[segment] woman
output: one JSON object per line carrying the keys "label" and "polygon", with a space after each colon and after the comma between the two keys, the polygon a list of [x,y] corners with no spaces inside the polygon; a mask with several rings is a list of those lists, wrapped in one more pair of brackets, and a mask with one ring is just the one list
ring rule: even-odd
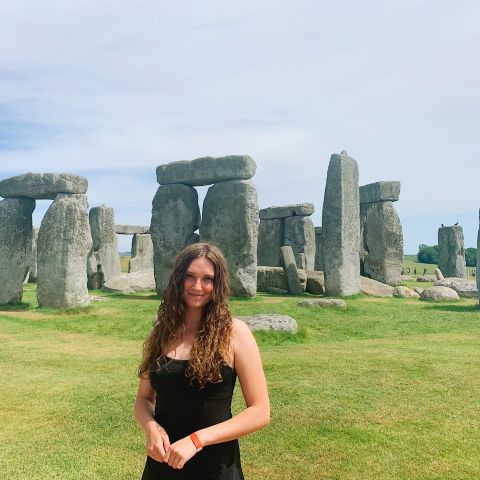
{"label": "woman", "polygon": [[[144,346],[143,359],[139,369],[140,382],[135,405],[135,416],[146,437],[147,460],[142,479],[147,480],[181,479],[186,480],[235,480],[244,478],[241,468],[238,438],[264,427],[270,422],[270,408],[266,383],[259,352],[254,337],[244,322],[232,318],[228,305],[229,285],[225,259],[219,249],[206,243],[199,243],[186,247],[177,257],[154,326]],[[237,374],[239,379],[246,405],[245,409],[233,417],[230,410],[232,396]]]}

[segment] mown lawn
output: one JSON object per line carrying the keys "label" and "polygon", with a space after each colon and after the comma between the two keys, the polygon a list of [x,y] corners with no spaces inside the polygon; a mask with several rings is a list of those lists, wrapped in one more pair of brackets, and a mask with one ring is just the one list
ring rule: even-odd
{"label": "mown lawn", "polygon": [[[480,311],[475,300],[462,300],[449,305],[425,303],[414,299],[384,299],[361,296],[348,299],[346,310],[312,310],[295,306],[299,298],[259,295],[253,300],[232,299],[232,309],[237,316],[265,312],[285,313],[297,319],[300,327],[298,335],[258,333],[272,404],[272,424],[266,429],[241,440],[242,458],[247,480],[347,479],[480,479],[480,353]],[[137,383],[135,372],[140,357],[142,342],[151,325],[159,299],[150,293],[121,296],[110,295],[82,310],[37,309],[34,287],[27,286],[23,305],[0,308],[0,477],[11,480],[30,479],[139,479],[144,461],[143,434],[134,422],[132,409]],[[237,386],[233,410],[242,408],[241,392]]]}

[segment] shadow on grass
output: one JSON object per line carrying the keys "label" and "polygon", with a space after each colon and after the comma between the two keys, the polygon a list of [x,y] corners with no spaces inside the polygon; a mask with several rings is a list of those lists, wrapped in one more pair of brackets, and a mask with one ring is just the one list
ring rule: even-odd
{"label": "shadow on grass", "polygon": [[480,313],[480,304],[473,304],[466,305],[456,304],[452,305],[440,304],[431,305],[431,310],[436,310],[448,312],[466,313],[470,313],[475,312]]}
{"label": "shadow on grass", "polygon": [[104,295],[105,297],[113,299],[130,300],[153,300],[159,302],[161,299],[161,297],[155,294],[148,293],[142,294],[129,294],[113,293],[115,294]]}
{"label": "shadow on grass", "polygon": [[30,309],[30,303],[20,302],[19,303],[15,303],[3,305],[0,306],[0,311],[26,311]]}

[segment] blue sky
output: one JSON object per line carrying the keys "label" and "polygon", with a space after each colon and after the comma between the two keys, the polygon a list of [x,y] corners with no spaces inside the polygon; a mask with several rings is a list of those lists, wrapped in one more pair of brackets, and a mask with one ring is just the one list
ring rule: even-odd
{"label": "blue sky", "polygon": [[[155,168],[160,164],[208,155],[249,154],[257,161],[256,183],[261,207],[308,201],[315,204],[314,224],[320,225],[326,173],[331,153],[346,149],[359,165],[361,185],[380,180],[401,180],[403,190],[396,206],[403,224],[406,253],[415,253],[419,243],[435,244],[439,225],[460,222],[464,229],[466,246],[475,246],[478,224],[480,163],[476,157],[479,149],[480,91],[480,4],[476,1],[304,1],[143,1],[88,1],[56,2],[16,0],[0,6],[0,179],[29,171],[66,171],[85,175],[89,181],[89,204],[114,206],[117,223],[148,224],[156,185]],[[48,202],[40,201],[34,216],[38,226]],[[129,250],[129,239],[122,239],[120,249]]]}

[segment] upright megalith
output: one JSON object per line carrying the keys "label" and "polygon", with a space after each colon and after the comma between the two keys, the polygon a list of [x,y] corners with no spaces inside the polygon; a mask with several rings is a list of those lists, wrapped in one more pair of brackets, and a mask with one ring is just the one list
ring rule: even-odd
{"label": "upright megalith", "polygon": [[156,288],[158,294],[162,295],[168,283],[168,278],[176,255],[186,246],[196,242],[198,238],[194,232],[198,229],[200,222],[200,214],[197,191],[192,187],[181,184],[160,185],[152,202],[152,214],[150,230],[154,251],[154,265]]}
{"label": "upright megalith", "polygon": [[173,184],[183,184],[193,186],[202,186],[235,179],[250,179],[255,174],[256,168],[256,164],[252,158],[247,155],[231,155],[223,157],[203,157],[188,161],[178,161],[163,165],[157,166],[157,180],[160,185]]}
{"label": "upright megalith", "polygon": [[446,278],[451,277],[459,277],[466,278],[465,255],[464,244],[463,227],[456,225],[438,228],[438,240],[439,254],[438,267]]}
{"label": "upright megalith", "polygon": [[90,301],[87,288],[87,275],[86,268],[87,258],[92,246],[92,240],[87,209],[87,196],[82,194],[59,194],[49,208],[42,220],[38,236],[37,251],[37,265],[38,277],[37,297],[40,307],[79,307],[88,305]]}
{"label": "upright megalith", "polygon": [[323,239],[323,251],[325,282],[326,291],[328,295],[339,295],[343,296],[355,294],[360,292],[360,273],[359,254],[360,238],[358,168],[356,161],[345,152],[339,154],[333,154],[330,159],[327,175],[322,215]]}
{"label": "upright megalith", "polygon": [[401,223],[398,215],[392,202],[398,200],[400,192],[400,181],[381,181],[360,187],[360,214],[361,236],[360,257],[362,274],[380,282],[394,286],[400,284],[403,259],[403,235]]}
{"label": "upright megalith", "polygon": [[32,213],[35,207],[35,200],[23,197],[17,198],[7,198],[0,201],[0,304],[4,304],[22,301],[23,283],[28,270],[31,255],[32,243]]}
{"label": "upright megalith", "polygon": [[200,241],[211,243],[219,247],[224,254],[228,264],[231,285],[232,295],[250,297],[256,295],[257,275],[257,253],[258,219],[259,212],[256,187],[251,180],[232,180],[219,182],[210,187],[204,200],[202,216],[202,222],[200,226]]}
{"label": "upright megalith", "polygon": [[29,283],[35,283],[37,280],[37,246],[38,234],[39,228],[32,228],[32,245],[30,258],[29,263],[29,268],[28,279],[27,279]]}
{"label": "upright megalith", "polygon": [[114,213],[113,208],[103,205],[91,208],[89,214],[89,221],[92,238],[92,249],[89,255],[87,264],[88,288],[93,289],[100,289],[104,283],[120,275],[120,260],[118,252],[118,243],[115,228]]}
{"label": "upright megalith", "polygon": [[[285,219],[285,227],[284,246],[291,246],[296,260],[297,268],[305,268],[308,270],[314,270],[315,258],[315,228],[310,217],[306,216],[297,216],[293,217],[289,217]],[[302,258],[304,254],[305,264],[303,266]]]}
{"label": "upright megalith", "polygon": [[323,260],[323,227],[315,227],[315,258],[314,271],[324,271]]}
{"label": "upright megalith", "polygon": [[280,267],[282,263],[280,252],[280,248],[284,245],[285,229],[285,223],[283,218],[279,218],[263,219],[260,217],[258,240],[257,259],[258,265],[276,267]]}
{"label": "upright megalith", "polygon": [[295,256],[293,250],[291,246],[284,246],[280,248],[282,260],[284,273],[287,281],[288,289],[289,293],[296,295],[300,294],[305,290],[302,287],[298,273]]}
{"label": "upright megalith", "polygon": [[146,270],[153,270],[153,244],[150,234],[134,234],[132,241],[131,258],[128,267],[128,273]]}
{"label": "upright megalith", "polygon": [[85,177],[68,173],[35,173],[29,172],[0,181],[0,196],[6,198],[23,196],[38,199],[49,199],[54,200],[59,193],[82,194],[86,193],[88,186],[88,182]]}
{"label": "upright megalith", "polygon": [[310,217],[314,212],[314,205],[310,202],[290,205],[273,206],[261,209],[259,213],[260,220],[258,242],[258,264],[264,266],[282,266],[282,259],[280,253],[280,247],[289,245],[293,250],[298,268],[303,268],[303,256],[309,270],[313,270],[315,259],[315,238],[314,227]]}

